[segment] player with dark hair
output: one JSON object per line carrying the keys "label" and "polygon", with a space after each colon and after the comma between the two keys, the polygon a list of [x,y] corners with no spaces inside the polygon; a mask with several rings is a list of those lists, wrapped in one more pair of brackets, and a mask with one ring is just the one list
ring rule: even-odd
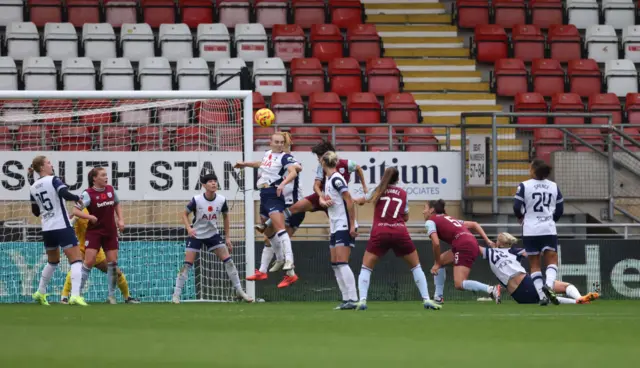
{"label": "player with dark hair", "polygon": [[[548,305],[550,301],[556,305],[560,304],[553,289],[558,270],[558,256],[557,252],[558,242],[556,223],[563,214],[563,197],[556,183],[547,179],[552,169],[547,163],[539,159],[534,159],[531,164],[530,169],[531,179],[520,183],[514,197],[513,212],[523,226],[523,242],[529,261],[532,278],[542,306]],[[546,279],[543,283],[541,268],[541,254],[546,267]]]}
{"label": "player with dark hair", "polygon": [[[80,205],[73,208],[73,215],[78,218],[89,220],[89,224],[85,237],[85,255],[82,270],[82,286],[86,283],[91,270],[95,264],[98,252],[101,248],[105,251],[107,266],[108,288],[108,302],[116,305],[115,292],[118,277],[117,266],[119,244],[118,239],[118,231],[124,231],[125,225],[120,202],[114,188],[108,184],[108,178],[106,169],[102,167],[94,167],[88,174],[88,181],[89,187],[82,194],[82,205],[89,210],[87,214]],[[114,216],[118,218],[117,223]]]}
{"label": "player with dark hair", "polygon": [[389,166],[385,170],[379,186],[372,193],[368,200],[364,198],[355,199],[356,203],[362,204],[366,201],[374,203],[374,218],[371,233],[363,259],[361,271],[358,280],[358,286],[360,299],[358,305],[358,310],[367,310],[367,300],[371,274],[379,259],[385,255],[389,250],[393,250],[397,257],[402,257],[409,266],[423,300],[423,305],[425,309],[439,310],[441,306],[433,302],[429,296],[427,281],[419,260],[418,254],[405,224],[409,217],[409,208],[407,200],[407,193],[401,188],[396,186],[399,180],[399,173],[397,169]]}
{"label": "player with dark hair", "polygon": [[[458,220],[446,214],[444,199],[428,201],[423,212],[426,221],[425,225],[433,247],[434,263],[431,272],[435,277],[442,267],[453,262],[454,284],[456,289],[469,291],[484,292],[490,295],[497,303],[501,302],[501,285],[490,286],[474,280],[468,280],[469,274],[475,260],[480,254],[479,246],[475,236],[468,230],[473,230],[482,236],[489,246],[494,246],[493,242],[489,239],[480,225],[475,222]],[[440,243],[441,239],[451,245],[452,249],[441,254]]]}
{"label": "player with dark hair", "polygon": [[[218,188],[218,180],[215,174],[208,174],[201,177],[200,181],[204,188],[204,192],[193,197],[182,214],[181,218],[188,235],[186,246],[185,259],[182,267],[177,276],[172,302],[176,304],[180,303],[180,298],[184,285],[188,278],[189,271],[193,266],[196,255],[203,248],[215,254],[223,263],[228,276],[236,291],[237,296],[247,302],[251,302],[254,300],[246,294],[242,287],[237,269],[230,254],[232,247],[232,243],[230,239],[230,223],[226,198],[220,194],[216,193]],[[223,217],[224,237],[218,232],[217,222],[220,215]],[[189,214],[193,213],[193,220],[189,221]]]}

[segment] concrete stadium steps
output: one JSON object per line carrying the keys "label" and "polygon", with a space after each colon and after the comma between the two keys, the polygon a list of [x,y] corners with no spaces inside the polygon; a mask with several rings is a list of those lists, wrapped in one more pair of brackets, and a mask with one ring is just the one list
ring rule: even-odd
{"label": "concrete stadium steps", "polygon": [[[378,32],[381,38],[388,37],[458,37],[458,31],[456,26],[448,25],[393,25],[375,24]],[[375,23],[370,21],[367,23]]]}
{"label": "concrete stadium steps", "polygon": [[397,49],[418,47],[423,48],[464,48],[464,39],[461,37],[431,37],[427,38],[419,37],[384,37],[382,39],[387,50],[392,49]]}
{"label": "concrete stadium steps", "polygon": [[[384,24],[388,24],[392,25],[397,24],[413,24],[417,25],[426,24],[436,24],[449,25],[453,22],[450,14],[372,14],[366,16],[367,22],[369,23]],[[405,12],[410,10],[408,8]]]}
{"label": "concrete stadium steps", "polygon": [[396,58],[395,60],[398,67],[401,72],[422,71],[476,71],[476,65],[473,60],[463,59],[453,59],[444,61],[436,59],[402,59]]}

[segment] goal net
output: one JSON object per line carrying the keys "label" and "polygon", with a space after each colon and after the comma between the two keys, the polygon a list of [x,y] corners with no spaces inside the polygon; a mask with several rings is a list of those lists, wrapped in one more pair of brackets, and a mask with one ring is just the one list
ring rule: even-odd
{"label": "goal net", "polygon": [[[181,91],[71,92],[0,91],[0,98],[0,244],[0,302],[28,302],[36,288],[46,257],[42,243],[40,220],[31,214],[28,189],[35,179],[27,171],[35,155],[46,155],[53,164],[55,172],[68,186],[71,192],[79,195],[87,186],[87,174],[92,167],[105,167],[122,205],[126,228],[120,236],[119,266],[125,273],[132,295],[146,302],[170,302],[177,273],[184,260],[186,232],[180,219],[186,205],[194,195],[201,193],[200,175],[215,172],[219,181],[219,193],[227,197],[231,223],[232,256],[243,280],[254,264],[254,232],[244,230],[253,228],[254,209],[252,196],[253,170],[232,169],[237,160],[251,160],[253,152],[253,117],[251,91]],[[236,298],[223,266],[212,253],[200,252],[182,296],[182,301],[230,301]],[[94,268],[84,294],[88,301],[100,302],[107,299],[107,275]],[[63,255],[58,269],[48,288],[51,302],[59,298],[69,266]],[[253,284],[243,285],[251,296],[255,296]],[[222,218],[218,218],[219,230],[223,230]]]}

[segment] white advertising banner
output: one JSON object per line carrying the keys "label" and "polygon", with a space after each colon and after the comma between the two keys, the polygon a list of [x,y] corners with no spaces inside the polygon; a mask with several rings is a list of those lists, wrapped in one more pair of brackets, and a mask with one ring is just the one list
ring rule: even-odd
{"label": "white advertising banner", "polygon": [[[231,199],[240,198],[238,170],[233,169],[234,163],[242,157],[238,152],[49,152],[30,152],[6,151],[1,153],[0,161],[2,168],[0,175],[0,200],[28,200],[30,187],[34,178],[28,175],[28,168],[36,155],[45,154],[52,162],[56,173],[70,188],[72,192],[78,193],[87,187],[87,174],[92,167],[98,166],[107,167],[110,181],[117,191],[120,198],[124,200],[186,200],[200,191],[199,178],[201,173],[213,171],[218,177],[222,194]],[[410,200],[423,200],[432,199],[459,200],[461,196],[460,152],[349,152],[339,153],[339,157],[353,160],[362,167],[368,188],[373,188],[378,184],[386,167],[395,166],[400,170],[400,184],[407,192]],[[294,152],[293,154],[303,167],[300,179],[305,195],[311,194],[318,163],[317,158],[311,152]],[[362,184],[353,174],[350,181],[350,191],[355,196],[362,196]],[[254,152],[254,160],[261,160],[265,152]],[[254,199],[260,199],[254,184]]]}

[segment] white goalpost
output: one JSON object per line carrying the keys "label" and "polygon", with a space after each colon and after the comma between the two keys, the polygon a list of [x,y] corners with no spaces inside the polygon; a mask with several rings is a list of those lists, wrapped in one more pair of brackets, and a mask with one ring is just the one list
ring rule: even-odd
{"label": "white goalpost", "polygon": [[[55,172],[68,185],[71,192],[79,195],[87,186],[87,175],[90,169],[98,166],[107,168],[109,178],[123,206],[126,228],[120,237],[120,266],[127,278],[132,295],[146,302],[167,302],[171,300],[176,275],[183,263],[186,235],[180,217],[190,199],[201,191],[200,175],[213,172],[218,176],[219,192],[227,198],[231,222],[230,237],[234,246],[231,254],[237,266],[246,292],[255,299],[254,283],[243,282],[254,269],[254,169],[232,169],[237,160],[253,160],[254,151],[252,91],[0,91],[0,303],[28,302],[35,290],[40,273],[46,261],[40,231],[40,219],[33,216],[30,211],[29,188],[35,178],[27,172],[32,160],[37,155],[46,155],[53,164]],[[213,254],[201,251],[182,295],[182,301],[235,301],[235,292],[222,265]],[[107,295],[106,274],[93,270],[84,295],[89,302],[103,302]],[[68,267],[64,259],[49,285],[50,301],[58,301]],[[223,229],[222,218],[218,218],[219,230]]]}

